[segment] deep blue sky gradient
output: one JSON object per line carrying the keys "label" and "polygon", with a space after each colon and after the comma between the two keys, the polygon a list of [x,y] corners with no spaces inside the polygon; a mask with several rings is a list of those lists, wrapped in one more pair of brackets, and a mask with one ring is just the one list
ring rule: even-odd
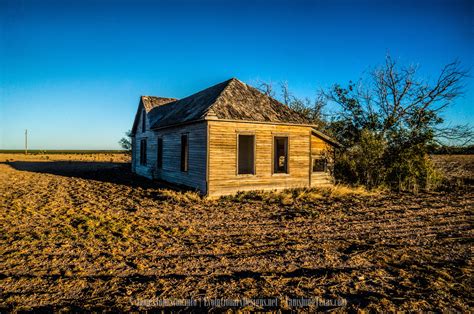
{"label": "deep blue sky gradient", "polygon": [[[131,126],[140,94],[180,98],[233,76],[253,85],[258,80],[278,82],[286,80],[297,96],[313,96],[318,88],[357,79],[374,65],[383,63],[387,52],[403,63],[420,64],[420,74],[430,78],[435,78],[443,65],[458,57],[466,68],[474,67],[474,1],[432,1],[428,2],[374,1],[213,1],[54,1],[0,0],[0,149],[22,149],[24,128],[29,128],[31,149],[118,149],[117,142]],[[470,78],[466,83],[466,95],[446,112],[446,118],[453,123],[472,123],[474,116],[474,81]]]}

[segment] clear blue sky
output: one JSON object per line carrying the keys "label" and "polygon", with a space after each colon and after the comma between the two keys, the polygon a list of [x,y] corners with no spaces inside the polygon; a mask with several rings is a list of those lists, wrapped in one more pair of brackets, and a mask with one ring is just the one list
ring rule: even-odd
{"label": "clear blue sky", "polygon": [[[0,0],[0,149],[22,149],[24,128],[29,128],[31,149],[118,149],[117,142],[131,126],[140,95],[153,95],[180,98],[233,76],[251,84],[258,80],[278,82],[286,80],[297,96],[312,96],[317,88],[357,79],[372,66],[382,63],[387,52],[402,62],[419,64],[421,74],[434,78],[442,66],[458,57],[466,68],[474,68],[474,1],[437,1],[423,2],[377,1],[369,2],[347,1],[227,1],[214,2],[194,1],[179,2],[141,1],[42,1]],[[446,118],[454,123],[471,123],[474,119],[474,82],[472,78],[466,82],[466,94],[446,114]]]}

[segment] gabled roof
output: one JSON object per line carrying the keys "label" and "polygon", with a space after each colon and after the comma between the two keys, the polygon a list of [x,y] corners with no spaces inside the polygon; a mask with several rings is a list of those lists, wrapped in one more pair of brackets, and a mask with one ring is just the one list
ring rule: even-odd
{"label": "gabled roof", "polygon": [[141,96],[141,100],[145,109],[147,113],[152,109],[155,107],[168,103],[178,100],[175,98],[170,98],[151,96]]}
{"label": "gabled roof", "polygon": [[[227,120],[237,120],[255,122],[284,123],[308,125],[315,126],[307,118],[283,104],[235,78],[228,80],[181,99],[147,96],[141,97],[132,131],[134,135],[138,121],[139,114],[144,107],[151,129],[158,129],[186,123],[208,119]],[[335,140],[313,128],[313,134],[336,146],[341,146]]]}
{"label": "gabled roof", "polygon": [[302,124],[310,124],[310,122],[302,115],[276,100],[264,94],[255,88],[248,85],[236,79],[230,79],[226,87],[211,108],[219,119],[243,120],[263,122],[272,122]]}
{"label": "gabled roof", "polygon": [[287,106],[234,78],[208,88],[185,98],[160,106],[154,108],[150,112],[155,118],[151,126],[153,128],[160,128],[183,123],[201,120],[212,117],[217,119],[283,123],[304,124],[311,124],[305,117],[291,109]]}
{"label": "gabled roof", "polygon": [[216,100],[229,81],[226,81],[203,90],[192,95],[159,107],[154,108],[151,112],[154,118],[150,128],[159,128],[182,123],[196,121],[204,119],[209,108]]}
{"label": "gabled roof", "polygon": [[147,116],[150,126],[151,124],[151,120],[150,122],[151,115],[149,114],[152,109],[165,104],[176,101],[176,99],[174,98],[170,98],[150,96],[141,96],[139,106],[138,106],[131,132],[135,134],[136,130],[139,120],[140,114],[144,109],[147,114]]}

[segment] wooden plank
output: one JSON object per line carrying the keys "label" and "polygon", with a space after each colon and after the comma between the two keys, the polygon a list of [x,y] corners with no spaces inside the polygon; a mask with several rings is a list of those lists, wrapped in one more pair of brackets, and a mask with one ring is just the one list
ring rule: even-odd
{"label": "wooden plank", "polygon": [[[310,139],[308,135],[311,127],[303,126],[275,125],[267,124],[242,123],[215,121],[209,121],[210,125],[209,140],[209,194],[218,195],[232,193],[241,190],[261,189],[266,190],[308,186],[310,161],[309,155]],[[238,133],[250,133],[255,134],[256,145],[255,162],[256,175],[236,175],[237,159],[237,137]],[[273,151],[273,137],[285,134],[289,137],[288,169],[289,175],[273,175],[272,171]]]}

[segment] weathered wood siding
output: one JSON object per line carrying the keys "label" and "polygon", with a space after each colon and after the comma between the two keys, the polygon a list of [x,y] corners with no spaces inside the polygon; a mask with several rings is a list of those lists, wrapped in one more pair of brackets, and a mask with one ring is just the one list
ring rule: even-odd
{"label": "weathered wood siding", "polygon": [[136,171],[136,159],[135,154],[136,148],[136,141],[135,136],[132,136],[131,141],[132,154],[131,155],[131,171],[135,173]]}
{"label": "weathered wood siding", "polygon": [[311,151],[312,155],[320,155],[324,154],[324,152],[332,148],[332,146],[320,138],[313,134],[311,136]]}
{"label": "weathered wood siding", "polygon": [[[313,157],[326,154],[332,156],[332,146],[320,138],[311,133],[311,126],[285,125],[244,122],[214,121],[204,121],[181,126],[152,131],[146,125],[146,131],[142,132],[142,120],[140,116],[135,136],[132,140],[132,170],[138,174],[153,179],[158,179],[175,184],[187,186],[209,195],[223,195],[248,190],[267,190],[326,185],[333,182],[331,172],[323,173],[312,173],[312,167]],[[255,134],[255,175],[237,175],[237,139],[238,134]],[[274,147],[274,136],[288,136],[288,174],[273,174]],[[181,134],[187,134],[189,143],[189,167],[187,172],[180,171]],[[147,140],[147,165],[140,165],[140,147],[142,138]],[[163,138],[163,156],[161,169],[157,168],[158,138]],[[330,157],[331,169],[333,159]]]}
{"label": "weathered wood siding", "polygon": [[[154,162],[153,173],[155,178],[180,185],[184,185],[198,190],[205,194],[206,192],[206,165],[207,143],[207,129],[206,122],[201,122],[178,127],[154,131],[154,147],[153,151],[154,157]],[[181,134],[187,134],[189,144],[188,157],[188,172],[181,171],[180,163],[181,161]],[[161,170],[156,167],[157,155],[157,143],[160,136],[163,140],[163,165]]]}
{"label": "weathered wood siding", "polygon": [[312,159],[318,157],[326,157],[328,160],[328,172],[311,172],[311,187],[324,186],[329,185],[333,183],[332,168],[333,170],[333,147],[325,141],[313,134],[311,136],[311,153]]}
{"label": "weathered wood siding", "polygon": [[[208,195],[220,195],[234,193],[238,191],[279,189],[309,186],[310,174],[310,127],[302,126],[273,125],[247,122],[243,123],[237,122],[209,121],[209,191]],[[255,175],[237,175],[237,137],[238,133],[254,134],[256,143],[256,171]],[[289,174],[273,174],[273,136],[288,136],[289,140],[288,146]]]}
{"label": "weathered wood siding", "polygon": [[[156,165],[156,146],[156,136],[153,131],[149,130],[149,123],[146,118],[146,126],[145,132],[142,132],[142,115],[144,114],[143,110],[140,114],[139,121],[137,127],[135,136],[132,140],[132,171],[138,174],[146,177],[152,179],[153,177],[153,166]],[[147,139],[147,165],[140,165],[140,144],[142,139]]]}

